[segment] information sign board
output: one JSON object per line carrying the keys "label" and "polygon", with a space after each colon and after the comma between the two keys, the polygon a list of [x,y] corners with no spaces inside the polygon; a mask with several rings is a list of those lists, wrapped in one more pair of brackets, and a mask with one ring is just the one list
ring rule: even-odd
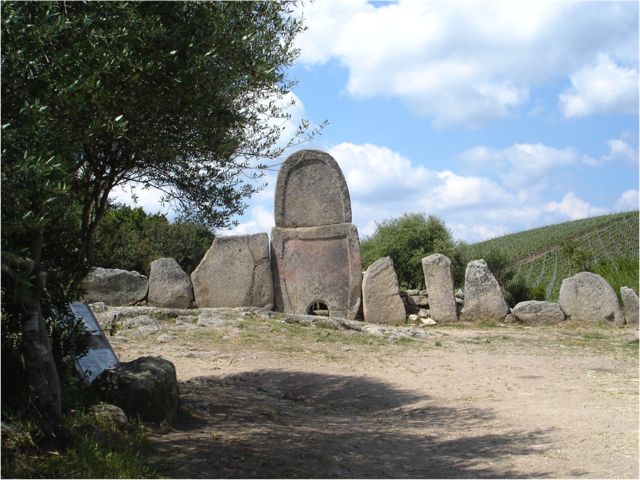
{"label": "information sign board", "polygon": [[85,382],[90,384],[102,371],[119,363],[117,357],[93,313],[87,303],[77,303],[71,303],[70,307],[75,316],[81,319],[85,326],[86,331],[90,334],[89,339],[89,349],[85,355],[75,357],[75,361],[76,367],[81,374]]}

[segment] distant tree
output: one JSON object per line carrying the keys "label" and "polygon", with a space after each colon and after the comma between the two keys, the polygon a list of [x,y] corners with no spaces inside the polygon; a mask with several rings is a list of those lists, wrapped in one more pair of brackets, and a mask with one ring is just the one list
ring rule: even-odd
{"label": "distant tree", "polygon": [[141,207],[133,208],[121,205],[113,205],[106,212],[102,221],[98,226],[95,237],[96,243],[94,258],[94,266],[134,270],[148,275],[151,262],[162,257],[174,258],[187,274],[191,273],[197,266],[212,243],[215,236],[207,228],[191,222],[180,222],[170,223],[163,214],[147,214]]}
{"label": "distant tree", "polygon": [[424,213],[410,213],[395,219],[385,220],[377,225],[375,232],[368,238],[361,241],[361,247],[363,267],[366,268],[378,259],[387,256],[392,258],[400,285],[404,288],[424,288],[424,278],[421,261],[425,257],[434,253],[441,253],[448,256],[452,261],[452,267],[456,284],[460,284],[464,276],[464,262],[455,242],[445,224],[438,218],[434,216],[425,217]]}

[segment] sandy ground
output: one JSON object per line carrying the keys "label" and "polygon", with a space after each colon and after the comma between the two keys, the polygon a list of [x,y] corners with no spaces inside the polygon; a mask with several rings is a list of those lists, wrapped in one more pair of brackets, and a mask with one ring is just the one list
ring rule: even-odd
{"label": "sandy ground", "polygon": [[146,355],[159,355],[175,363],[181,390],[180,416],[171,424],[152,429],[149,457],[167,477],[198,478],[291,478],[366,477],[420,478],[541,477],[638,478],[638,332],[630,327],[564,325],[556,326],[472,325],[429,327],[422,339],[395,339],[356,332],[290,324],[277,318],[265,319],[249,314],[227,314],[206,326],[177,323],[172,317],[156,321],[156,327],[122,329],[110,339],[122,362]]}

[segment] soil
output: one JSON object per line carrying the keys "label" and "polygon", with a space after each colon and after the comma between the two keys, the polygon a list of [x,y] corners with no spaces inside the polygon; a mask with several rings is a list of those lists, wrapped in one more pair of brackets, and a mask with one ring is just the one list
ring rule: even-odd
{"label": "soil", "polygon": [[634,327],[618,328],[611,325],[480,325],[468,324],[426,327],[420,337],[408,338],[286,323],[280,318],[227,309],[202,326],[189,323],[196,318],[154,317],[155,328],[137,326],[108,337],[122,362],[149,354],[163,357],[175,363],[181,391],[181,408],[173,423],[150,428],[149,458],[162,474],[172,478],[382,478],[511,478],[544,477],[638,478],[638,332]]}

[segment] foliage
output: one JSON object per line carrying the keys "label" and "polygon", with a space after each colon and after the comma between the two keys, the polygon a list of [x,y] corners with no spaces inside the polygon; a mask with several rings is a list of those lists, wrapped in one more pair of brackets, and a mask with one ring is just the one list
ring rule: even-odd
{"label": "foliage", "polygon": [[421,261],[425,257],[434,253],[441,253],[451,258],[455,284],[461,284],[464,277],[464,262],[459,250],[453,240],[450,232],[442,221],[434,216],[425,217],[424,213],[410,213],[398,218],[384,221],[376,226],[376,230],[372,236],[361,241],[361,248],[363,267],[366,268],[380,258],[387,256],[392,258],[401,288],[424,288],[424,278]]}
{"label": "foliage", "polygon": [[637,290],[639,285],[638,270],[639,238],[639,211],[634,211],[596,217],[549,226],[512,234],[471,245],[467,249],[467,258],[481,258],[492,250],[504,251],[508,262],[516,273],[524,278],[526,285],[534,292],[543,291],[546,300],[556,300],[563,279],[582,271],[589,271],[600,274],[610,283],[619,295],[619,286],[626,285]]}
{"label": "foliage", "polygon": [[179,222],[171,223],[161,214],[146,214],[143,209],[113,204],[107,211],[97,230],[95,239],[94,266],[134,270],[148,275],[151,262],[162,257],[174,258],[188,275],[197,267],[215,237],[207,228],[191,222]]}
{"label": "foliage", "polygon": [[625,286],[632,288],[638,294],[640,264],[638,257],[633,257],[627,256],[625,257],[616,257],[610,261],[600,262],[592,267],[589,271],[601,275],[611,285],[618,296],[620,296],[620,287]]}
{"label": "foliage", "polygon": [[158,473],[144,461],[141,455],[148,443],[143,426],[138,422],[132,422],[132,432],[121,432],[116,425],[96,418],[80,411],[74,411],[66,416],[65,423],[72,435],[70,448],[62,452],[53,454],[37,446],[39,434],[36,427],[32,422],[12,416],[7,423],[11,429],[2,435],[2,464],[3,478],[148,478],[157,477]]}
{"label": "foliage", "polygon": [[[582,247],[587,246],[586,250],[601,253],[602,249],[597,234],[601,236],[605,247],[614,247],[613,251],[625,251],[630,254],[638,251],[638,235],[639,211],[632,211],[594,217],[541,227],[506,235],[470,245],[474,258],[483,258],[484,252],[489,249],[496,248],[507,252],[510,260],[516,262],[523,261],[535,254],[561,248],[567,241],[571,241],[575,246]],[[609,244],[609,233],[615,239],[619,239],[618,245]]]}
{"label": "foliage", "polygon": [[315,134],[304,120],[292,138],[280,144],[283,123],[290,118],[288,91],[294,83],[285,77],[285,70],[298,55],[292,41],[303,28],[301,21],[290,15],[290,4],[283,2],[6,2],[2,4],[2,34],[3,161],[9,165],[20,164],[26,151],[46,151],[61,162],[65,183],[80,205],[82,246],[88,249],[95,229],[106,208],[109,194],[115,186],[132,183],[159,188],[184,219],[195,219],[212,228],[229,226],[232,216],[244,211],[246,198],[256,191],[256,181],[265,166],[256,162],[278,157],[284,149]]}

